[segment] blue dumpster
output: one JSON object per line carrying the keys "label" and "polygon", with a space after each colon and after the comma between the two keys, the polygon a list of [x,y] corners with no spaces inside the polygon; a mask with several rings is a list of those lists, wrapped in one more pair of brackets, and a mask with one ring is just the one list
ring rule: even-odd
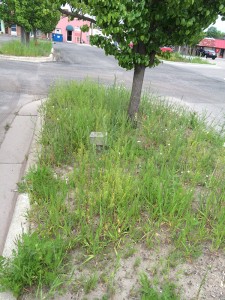
{"label": "blue dumpster", "polygon": [[52,40],[55,42],[63,42],[63,35],[61,34],[56,33],[52,33]]}

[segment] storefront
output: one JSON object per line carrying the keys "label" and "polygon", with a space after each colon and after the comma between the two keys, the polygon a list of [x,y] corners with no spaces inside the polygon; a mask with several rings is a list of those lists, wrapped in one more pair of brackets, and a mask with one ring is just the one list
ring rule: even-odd
{"label": "storefront", "polygon": [[63,38],[63,42],[74,43],[80,44],[81,43],[89,44],[89,32],[82,32],[80,28],[84,25],[88,25],[90,28],[90,22],[76,19],[70,21],[67,17],[61,17],[61,18],[56,27],[56,28],[53,33],[56,34],[61,34]]}
{"label": "storefront", "polygon": [[200,48],[204,50],[214,50],[219,58],[225,58],[225,40],[216,39],[212,38],[205,38],[197,45]]}

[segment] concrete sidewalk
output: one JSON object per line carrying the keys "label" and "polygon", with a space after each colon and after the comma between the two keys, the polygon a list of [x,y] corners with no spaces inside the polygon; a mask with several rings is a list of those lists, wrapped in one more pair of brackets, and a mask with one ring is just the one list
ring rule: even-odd
{"label": "concrete sidewalk", "polygon": [[[41,100],[38,101],[34,101],[21,108],[19,112],[15,117],[10,127],[7,132],[3,141],[0,147],[0,225],[0,255],[8,256],[9,252],[11,252],[9,245],[10,244],[14,243],[14,238],[12,238],[12,232],[8,237],[9,229],[16,206],[22,205],[19,211],[24,213],[26,209],[23,207],[27,207],[29,202],[26,197],[20,196],[18,199],[17,184],[21,179],[28,164],[28,158],[32,155],[31,144],[34,138],[35,140],[34,134],[37,123],[38,109],[42,102]],[[14,227],[15,230],[20,229],[20,234],[22,229],[21,222],[18,218],[18,222]],[[3,248],[6,248],[3,254]]]}

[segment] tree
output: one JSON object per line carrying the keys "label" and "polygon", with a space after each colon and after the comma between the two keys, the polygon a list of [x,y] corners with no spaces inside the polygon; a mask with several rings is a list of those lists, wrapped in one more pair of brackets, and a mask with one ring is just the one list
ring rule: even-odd
{"label": "tree", "polygon": [[0,6],[0,10],[1,18],[5,21],[8,26],[15,24],[21,26],[22,30],[21,37],[21,41],[24,42],[29,43],[29,38],[31,30],[35,33],[38,28],[45,33],[51,32],[55,27],[60,17],[60,13],[58,9],[58,5],[54,5],[48,0],[3,0]]}
{"label": "tree", "polygon": [[202,32],[195,34],[197,35],[193,35],[191,39],[190,38],[187,44],[187,52],[189,55],[193,55],[196,54],[196,46],[199,42],[205,38],[206,34],[204,31],[200,31]]}
{"label": "tree", "polygon": [[89,26],[86,24],[84,24],[84,25],[80,27],[81,32],[80,35],[80,43],[82,43],[82,33],[84,32],[88,32],[89,30]]}
{"label": "tree", "polygon": [[225,34],[225,33],[218,30],[217,29],[216,27],[212,26],[211,27],[210,26],[206,32],[206,36],[210,38],[220,39],[224,38]]}
{"label": "tree", "polygon": [[139,107],[145,70],[148,67],[154,67],[160,63],[156,56],[161,46],[167,45],[188,44],[191,39],[215,21],[219,14],[225,14],[225,9],[224,0],[139,0],[112,0],[67,0],[74,9],[68,14],[81,19],[85,12],[96,17],[91,20],[95,23],[102,29],[103,36],[95,36],[91,38],[91,43],[104,49],[106,54],[114,55],[118,61],[119,65],[129,70],[134,68],[133,84],[128,112],[128,116],[132,121],[136,118]]}
{"label": "tree", "polygon": [[15,14],[15,5],[14,0],[7,0],[9,1],[2,0],[0,4],[0,13],[1,19],[3,19],[6,27],[13,25],[11,24],[15,24],[14,21],[16,17]]}

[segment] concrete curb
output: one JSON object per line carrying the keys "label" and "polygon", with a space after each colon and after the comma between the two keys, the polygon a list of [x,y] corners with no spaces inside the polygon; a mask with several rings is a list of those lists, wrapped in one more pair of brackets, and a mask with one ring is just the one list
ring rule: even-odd
{"label": "concrete curb", "polygon": [[[12,256],[13,250],[16,250],[16,240],[20,238],[23,233],[27,233],[29,230],[29,223],[26,216],[30,208],[30,203],[28,194],[20,194],[17,199],[15,208],[12,219],[7,236],[4,247],[2,256],[9,258]],[[26,174],[30,167],[35,164],[37,160],[37,156],[36,156],[38,144],[37,143],[37,137],[39,136],[42,125],[42,120],[38,113],[35,126],[34,133],[30,148],[29,155],[26,165],[24,174]],[[16,300],[16,299],[11,292],[0,292],[0,300]],[[40,106],[42,105],[43,101],[41,101]],[[23,106],[20,110],[24,110]]]}
{"label": "concrete curb", "polygon": [[54,60],[54,50],[52,47],[51,54],[47,57],[32,57],[18,56],[2,55],[0,55],[0,60],[8,60],[17,61],[32,62],[36,63],[45,62],[50,62]]}
{"label": "concrete curb", "polygon": [[219,69],[217,68],[221,69],[221,67],[216,65],[217,64],[210,64],[212,63],[206,64],[191,63],[183,62],[179,62],[171,61],[161,60],[161,63],[171,65],[175,65],[185,67],[194,67],[209,68],[210,66],[210,69]]}
{"label": "concrete curb", "polygon": [[27,212],[30,208],[30,203],[29,198],[27,194],[20,194],[17,199],[17,200],[12,220],[8,233],[4,247],[3,254],[4,257],[11,257],[13,252],[14,249],[15,251],[15,242],[19,236],[24,233],[27,233],[29,229],[29,224],[27,221],[26,214]]}

